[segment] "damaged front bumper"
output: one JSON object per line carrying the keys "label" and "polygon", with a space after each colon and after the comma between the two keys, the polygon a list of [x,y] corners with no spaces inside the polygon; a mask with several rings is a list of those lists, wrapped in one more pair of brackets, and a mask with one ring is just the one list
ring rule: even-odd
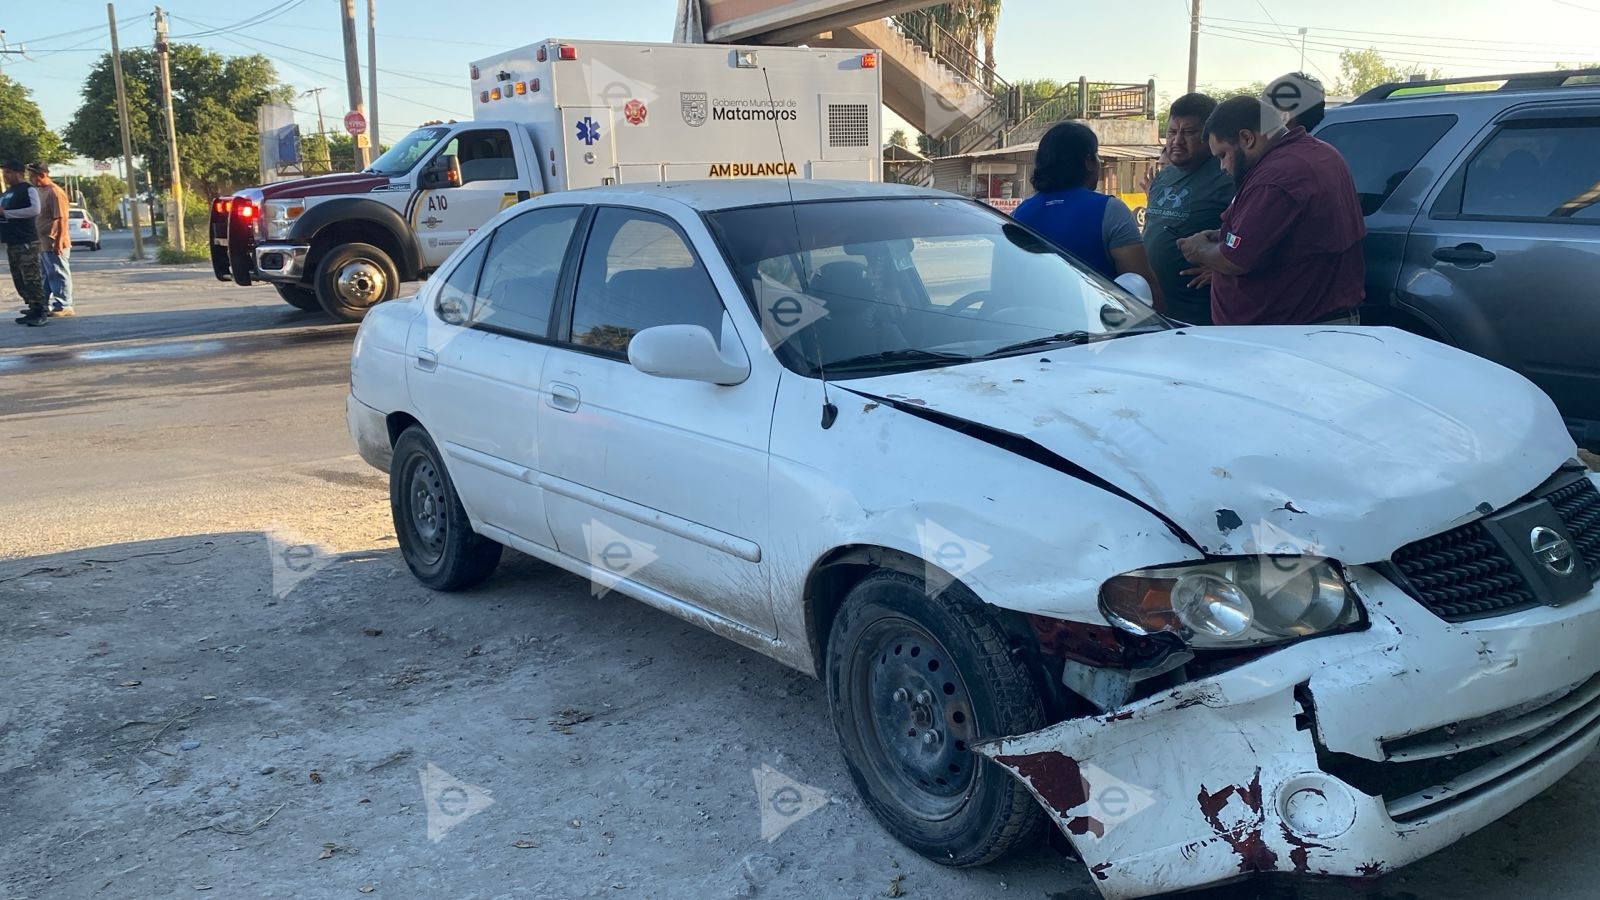
{"label": "damaged front bumper", "polygon": [[1455,624],[1437,618],[1371,567],[1347,571],[1372,620],[1368,630],[1302,641],[1226,672],[1191,682],[1098,716],[1069,720],[1039,731],[974,747],[1023,780],[1074,845],[1105,898],[1135,897],[1220,883],[1259,871],[1371,878],[1437,851],[1513,810],[1558,780],[1591,753],[1600,739],[1600,659],[1593,651],[1600,634],[1600,589],[1568,604]]}

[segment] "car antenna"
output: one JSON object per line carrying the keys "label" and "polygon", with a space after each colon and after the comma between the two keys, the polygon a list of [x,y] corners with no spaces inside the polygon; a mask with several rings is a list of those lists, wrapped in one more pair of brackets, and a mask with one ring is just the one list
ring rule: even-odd
{"label": "car antenna", "polygon": [[[789,207],[796,240],[796,261],[802,261],[803,244],[787,157],[782,140],[781,129],[767,68],[763,65],[761,69],[769,101],[768,111],[773,114],[773,122],[780,152],[780,162],[789,198]],[[825,430],[830,429],[837,418],[838,409],[829,398],[828,386],[819,336],[813,332],[813,341],[817,351],[817,367],[822,387],[823,403],[821,426]],[[810,279],[796,269],[803,289]]]}

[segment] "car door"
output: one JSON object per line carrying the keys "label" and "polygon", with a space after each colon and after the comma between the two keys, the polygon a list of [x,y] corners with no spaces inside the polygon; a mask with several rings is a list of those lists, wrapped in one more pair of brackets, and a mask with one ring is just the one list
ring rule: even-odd
{"label": "car door", "polygon": [[505,128],[483,128],[460,132],[436,153],[435,160],[455,155],[462,179],[459,185],[422,190],[413,204],[411,220],[427,266],[437,266],[498,212],[529,196],[529,161],[519,159],[512,135]]}
{"label": "car door", "polygon": [[762,547],[767,538],[767,449],[778,378],[777,367],[754,366],[746,382],[728,386],[650,376],[630,366],[625,352],[634,333],[650,326],[687,323],[705,326],[722,348],[740,340],[723,302],[742,302],[733,278],[720,267],[714,277],[703,261],[722,259],[700,225],[698,247],[675,221],[655,212],[603,206],[596,209],[579,264],[572,305],[546,363],[539,425],[549,518],[560,552],[586,562],[597,590],[611,589],[626,581],[690,605],[746,632],[768,637],[774,633]]}
{"label": "car door", "polygon": [[1459,160],[1413,228],[1406,250],[1406,282],[1400,288],[1409,303],[1428,306],[1461,346],[1521,371],[1550,395],[1574,430],[1600,442],[1600,353],[1595,350],[1600,330],[1600,160],[1600,103],[1525,106],[1502,115]]}
{"label": "car door", "polygon": [[582,214],[582,206],[538,207],[506,220],[455,262],[436,291],[425,295],[426,306],[410,333],[408,381],[415,408],[442,454],[464,505],[474,519],[547,547],[554,547],[540,485],[539,380],[546,358],[554,300],[568,246]]}

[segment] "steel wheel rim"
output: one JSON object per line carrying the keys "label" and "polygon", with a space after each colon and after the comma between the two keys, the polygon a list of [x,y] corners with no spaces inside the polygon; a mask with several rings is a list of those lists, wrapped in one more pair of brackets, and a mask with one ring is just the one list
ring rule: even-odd
{"label": "steel wheel rim", "polygon": [[427,564],[436,563],[443,556],[448,527],[446,512],[446,499],[442,475],[430,459],[421,459],[412,466],[407,488],[408,521],[418,545],[418,555],[424,557]]}
{"label": "steel wheel rim", "polygon": [[952,818],[963,808],[973,788],[979,760],[969,748],[976,735],[970,694],[943,645],[918,623],[907,618],[893,617],[870,624],[856,643],[851,684],[858,716],[856,727],[865,748],[873,778],[888,787],[898,803],[926,821]]}
{"label": "steel wheel rim", "polygon": [[381,299],[386,289],[387,277],[383,269],[371,260],[359,259],[347,263],[338,270],[335,280],[336,290],[341,299],[358,306],[371,306]]}

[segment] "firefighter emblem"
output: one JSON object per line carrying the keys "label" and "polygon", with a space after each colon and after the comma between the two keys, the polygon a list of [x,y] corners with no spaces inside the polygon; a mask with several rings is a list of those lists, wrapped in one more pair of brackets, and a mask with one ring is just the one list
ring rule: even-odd
{"label": "firefighter emblem", "polygon": [[627,122],[633,125],[640,125],[644,123],[648,115],[648,109],[645,103],[637,99],[630,99],[624,106],[623,115]]}

